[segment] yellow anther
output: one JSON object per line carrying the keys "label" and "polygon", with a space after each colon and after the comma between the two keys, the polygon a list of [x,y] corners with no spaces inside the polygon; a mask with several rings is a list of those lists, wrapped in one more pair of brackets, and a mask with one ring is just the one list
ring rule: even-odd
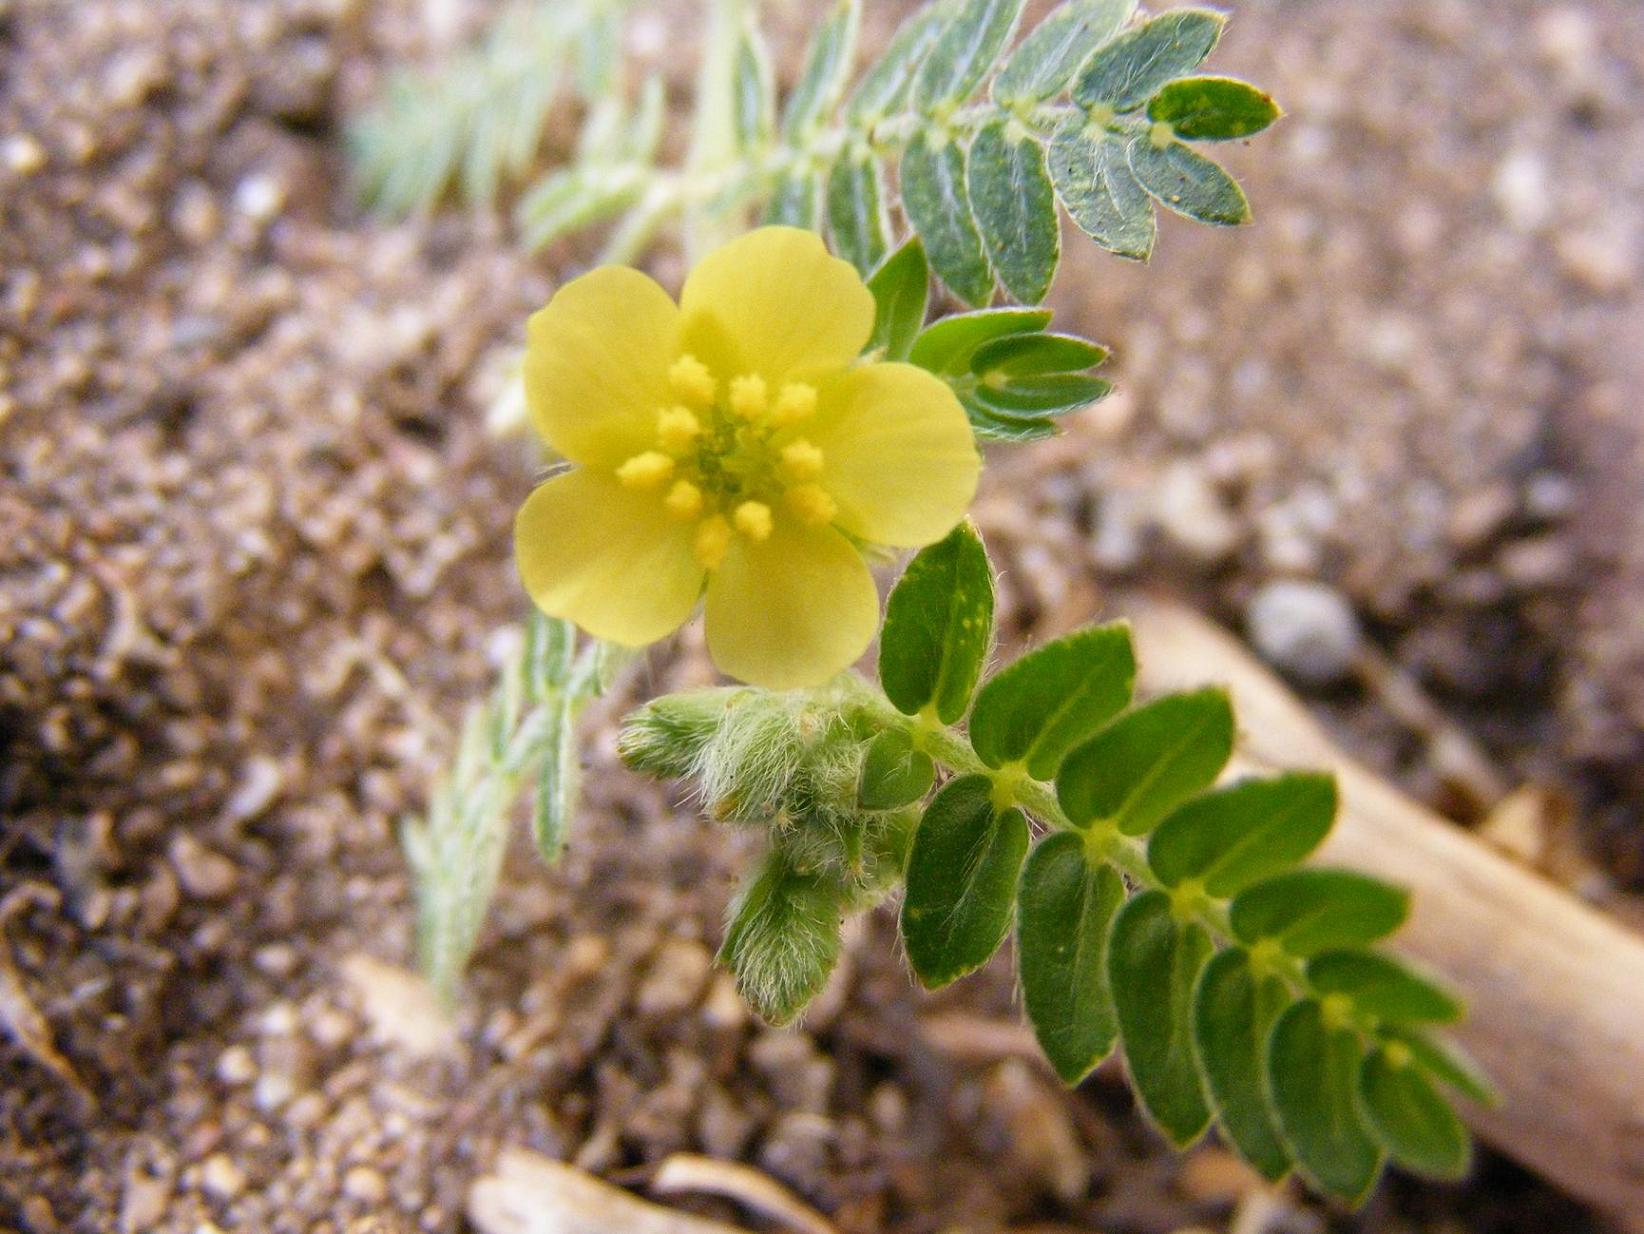
{"label": "yellow anther", "polygon": [[773,421],[780,425],[793,424],[813,414],[817,404],[817,393],[814,387],[806,383],[790,382],[784,384],[780,390],[772,416]]}
{"label": "yellow anther", "polygon": [[669,379],[673,390],[684,399],[703,407],[711,405],[716,393],[716,383],[711,373],[703,363],[691,354],[687,353],[678,357],[669,368]]}
{"label": "yellow anther", "polygon": [[757,374],[747,374],[731,379],[729,393],[730,408],[735,415],[747,421],[764,417],[768,407],[768,389],[764,378]]}
{"label": "yellow anther", "polygon": [[632,457],[617,468],[616,474],[622,484],[631,489],[654,488],[670,478],[674,469],[674,459],[658,451],[647,451]]}
{"label": "yellow anther", "polygon": [[688,449],[702,432],[702,426],[697,416],[689,409],[681,405],[662,409],[658,414],[658,439],[664,449],[676,453]]}
{"label": "yellow anther", "polygon": [[745,501],[736,508],[734,514],[735,528],[754,542],[762,542],[770,537],[773,527],[773,517],[770,507],[759,501]]}
{"label": "yellow anther", "polygon": [[805,524],[815,526],[831,522],[838,512],[837,502],[820,486],[813,483],[806,483],[788,489],[785,495],[785,501],[789,509]]}
{"label": "yellow anther", "polygon": [[698,525],[694,541],[694,553],[699,563],[708,570],[717,569],[722,563],[731,540],[732,532],[730,525],[722,515],[714,514]]}
{"label": "yellow anther", "polygon": [[700,488],[688,480],[676,480],[665,497],[664,504],[669,513],[682,520],[696,517],[701,511],[703,504],[703,498]]}
{"label": "yellow anther", "polygon": [[791,479],[797,481],[813,480],[822,473],[824,458],[822,451],[808,440],[797,439],[781,449],[781,461],[784,472]]}

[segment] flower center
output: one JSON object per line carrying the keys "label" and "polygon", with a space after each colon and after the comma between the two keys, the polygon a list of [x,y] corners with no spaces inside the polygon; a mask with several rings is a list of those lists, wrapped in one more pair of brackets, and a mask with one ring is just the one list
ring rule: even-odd
{"label": "flower center", "polygon": [[721,564],[736,535],[756,543],[768,540],[781,518],[790,517],[804,525],[817,526],[831,522],[838,512],[837,504],[821,483],[825,460],[822,450],[802,435],[802,424],[816,412],[817,393],[813,385],[786,381],[774,390],[761,374],[739,374],[721,382],[698,358],[686,353],[670,367],[669,381],[678,402],[657,409],[655,447],[631,456],[615,471],[624,487],[655,491],[670,517],[695,524],[693,546],[698,562],[711,571]]}

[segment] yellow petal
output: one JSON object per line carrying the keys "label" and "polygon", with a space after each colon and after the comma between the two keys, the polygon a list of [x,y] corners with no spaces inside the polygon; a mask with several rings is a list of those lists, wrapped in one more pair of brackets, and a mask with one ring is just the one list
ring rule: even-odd
{"label": "yellow petal", "polygon": [[705,573],[692,554],[692,526],[670,516],[656,492],[631,490],[609,475],[578,468],[546,482],[531,494],[515,518],[516,559],[526,590],[542,611],[571,621],[594,636],[628,646],[641,646],[665,637],[688,619],[700,594]]}
{"label": "yellow petal", "polygon": [[824,386],[818,413],[804,425],[805,438],[819,448],[824,460],[818,484],[839,504],[835,523],[865,540],[898,547],[920,546],[940,539],[961,518],[975,493],[981,464],[968,419],[947,384],[918,367],[900,363],[878,363],[848,371]]}
{"label": "yellow petal", "polygon": [[665,291],[647,276],[627,267],[603,267],[567,283],[529,321],[524,380],[533,425],[556,451],[575,462],[610,468],[654,445],[658,408],[674,401],[667,373],[676,351],[679,311]]}
{"label": "yellow petal", "polygon": [[819,685],[850,665],[865,650],[877,627],[878,599],[872,577],[860,554],[841,534],[829,527],[807,528],[783,518],[763,542],[736,536],[719,569],[710,576],[705,607],[706,635],[710,655],[722,672],[749,683],[777,690]]}
{"label": "yellow petal", "polygon": [[784,378],[826,374],[848,365],[860,352],[872,332],[875,310],[873,297],[850,263],[831,257],[815,232],[789,227],[762,227],[716,250],[691,270],[681,297],[686,348],[705,359],[725,377],[752,372],[764,377],[773,393]]}

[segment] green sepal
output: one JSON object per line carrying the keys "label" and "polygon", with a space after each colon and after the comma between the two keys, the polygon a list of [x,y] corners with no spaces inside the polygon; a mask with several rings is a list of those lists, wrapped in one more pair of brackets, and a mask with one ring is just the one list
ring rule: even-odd
{"label": "green sepal", "polygon": [[1189,73],[1209,55],[1219,39],[1227,18],[1211,10],[1179,8],[1170,10],[1123,33],[1096,52],[1080,71],[1072,91],[1073,99],[1087,110],[1103,106],[1121,114],[1141,108],[1164,84]]}
{"label": "green sepal", "polygon": [[887,698],[904,714],[915,715],[928,708],[943,723],[952,724],[964,716],[992,643],[994,600],[992,572],[985,549],[973,525],[967,519],[956,526],[942,541],[924,548],[913,558],[887,601],[880,641],[879,676]]}
{"label": "green sepal", "polygon": [[1030,841],[1026,818],[1019,809],[995,810],[990,778],[974,774],[948,782],[928,807],[915,834],[907,866],[905,895],[901,915],[901,932],[912,968],[925,988],[939,988],[987,963],[1009,930],[1014,914],[1018,876]]}
{"label": "green sepal", "polygon": [[1374,1049],[1363,1061],[1358,1081],[1359,1108],[1374,1137],[1397,1164],[1428,1177],[1456,1182],[1467,1174],[1471,1163],[1471,1144],[1468,1132],[1447,1101],[1434,1088],[1419,1066],[1396,1047]]}
{"label": "green sepal", "polygon": [[1062,93],[1093,53],[1121,30],[1135,9],[1135,0],[1068,0],[1044,18],[1018,45],[995,79],[990,92],[1003,105],[1040,102]]}
{"label": "green sepal", "polygon": [[1147,135],[1133,139],[1128,149],[1131,171],[1144,190],[1162,205],[1188,218],[1208,224],[1230,226],[1249,222],[1251,213],[1248,201],[1242,189],[1219,165],[1172,138],[1161,146]]}
{"label": "green sepal", "polygon": [[1288,1145],[1300,1168],[1323,1191],[1356,1206],[1372,1189],[1383,1164],[1383,1152],[1362,1123],[1356,1091],[1362,1051],[1358,1034],[1350,1027],[1328,1025],[1320,1002],[1309,998],[1293,1005],[1279,1017],[1268,1044],[1268,1072],[1273,1106]]}
{"label": "green sepal", "polygon": [[1312,867],[1276,875],[1251,885],[1235,897],[1230,908],[1230,926],[1236,938],[1250,947],[1268,940],[1293,956],[1306,958],[1329,950],[1372,943],[1395,931],[1409,915],[1409,896],[1405,890],[1352,870]]}
{"label": "green sepal", "polygon": [[918,336],[909,356],[910,362],[941,376],[949,377],[970,373],[973,356],[979,349],[993,340],[1041,331],[1051,321],[1051,310],[1001,307],[949,315],[933,323]]}
{"label": "green sepal", "polygon": [[1135,677],[1134,653],[1128,624],[1117,624],[1089,627],[1040,646],[993,675],[979,690],[968,727],[974,752],[992,769],[1019,762],[1033,779],[1052,779],[1069,751],[1093,735],[1129,704]]}
{"label": "green sepal", "polygon": [[1224,1135],[1243,1158],[1269,1181],[1278,1181],[1290,1171],[1293,1163],[1267,1099],[1267,1041],[1275,1021],[1292,1000],[1282,979],[1258,974],[1243,948],[1231,948],[1218,953],[1202,971],[1194,997],[1194,1037],[1196,1054],[1210,1101]]}
{"label": "green sepal", "polygon": [[934,781],[934,763],[928,754],[914,748],[911,738],[905,731],[895,728],[882,730],[868,745],[859,779],[857,802],[862,809],[875,811],[901,808],[921,800],[929,791]]}
{"label": "green sepal", "polygon": [[1229,899],[1253,884],[1297,865],[1321,843],[1333,824],[1338,800],[1333,776],[1318,773],[1289,773],[1271,778],[1245,780],[1188,801],[1165,819],[1149,839],[1148,860],[1163,885],[1173,888],[1190,879],[1198,879],[1209,896]]}
{"label": "green sepal", "polygon": [[717,959],[733,972],[739,994],[764,1020],[778,1027],[791,1023],[823,988],[840,954],[841,906],[837,890],[818,878],[795,869],[785,854],[776,849],[768,854],[730,908],[725,937]]}
{"label": "green sepal", "polygon": [[902,156],[900,186],[904,210],[910,223],[923,240],[930,265],[941,280],[959,299],[973,306],[985,305],[993,296],[994,279],[972,211],[966,180],[965,151],[956,139],[938,136],[935,140],[922,128]]}
{"label": "green sepal", "polygon": [[907,360],[923,326],[929,298],[929,269],[921,242],[915,235],[889,255],[867,280],[867,285],[875,300],[875,326],[867,348],[867,352],[881,351],[884,359],[894,361]]}
{"label": "green sepal", "polygon": [[1019,891],[1017,935],[1018,965],[1026,1013],[1040,1046],[1060,1078],[1070,1087],[1078,1084],[1112,1052],[1119,1028],[1107,983],[1107,946],[1112,920],[1126,896],[1122,880],[1109,864],[1089,860],[1081,836],[1061,831],[1041,839],[1023,866]]}
{"label": "green sepal", "polygon": [[1020,303],[1035,304],[1044,298],[1056,271],[1060,254],[1060,230],[1054,191],[1047,171],[1045,153],[1040,144],[1015,122],[999,119],[984,125],[974,137],[967,156],[968,189],[971,206],[993,269],[1008,293]]}
{"label": "green sepal", "polygon": [[1176,918],[1167,894],[1150,890],[1133,898],[1116,916],[1108,945],[1109,983],[1131,1078],[1144,1109],[1178,1147],[1189,1145],[1207,1129],[1211,1116],[1203,1091],[1193,1044],[1193,994],[1199,975],[1215,950],[1210,936],[1201,925]]}
{"label": "green sepal", "polygon": [[1232,140],[1250,136],[1270,126],[1282,113],[1270,95],[1250,83],[1228,77],[1196,76],[1167,83],[1148,103],[1147,114],[1153,122],[1168,124],[1182,140]]}
{"label": "green sepal", "polygon": [[1111,392],[1111,384],[1104,379],[1073,373],[1053,373],[1034,376],[1026,376],[998,383],[979,382],[972,393],[976,401],[998,416],[1039,418],[1060,416],[1083,408],[1105,397]]}
{"label": "green sepal", "polygon": [[1381,1023],[1396,1025],[1454,1023],[1462,1018],[1465,1008],[1455,997],[1405,963],[1381,953],[1346,948],[1318,953],[1307,964],[1307,977],[1317,993],[1324,996],[1339,995],[1351,1000],[1355,1012]]}
{"label": "green sepal", "polygon": [[1076,116],[1058,128],[1049,146],[1048,165],[1054,189],[1073,222],[1102,248],[1128,259],[1147,260],[1155,243],[1157,227],[1151,198],[1135,179],[1122,140]]}
{"label": "green sepal", "polygon": [[1212,689],[1166,696],[1123,715],[1067,756],[1056,777],[1058,799],[1072,824],[1084,828],[1105,821],[1125,835],[1143,835],[1186,798],[1210,786],[1231,755],[1234,727],[1231,704],[1225,690]]}

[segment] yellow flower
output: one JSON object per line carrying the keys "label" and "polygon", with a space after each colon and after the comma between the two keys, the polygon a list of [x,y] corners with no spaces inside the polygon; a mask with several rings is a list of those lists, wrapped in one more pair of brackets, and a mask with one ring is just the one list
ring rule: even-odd
{"label": "yellow flower", "polygon": [[874,299],[850,264],[831,257],[813,232],[767,226],[722,247],[693,269],[677,305],[655,282],[631,268],[603,267],[564,286],[530,321],[524,379],[532,422],[551,447],[576,466],[535,489],[515,519],[516,554],[525,586],[540,609],[615,643],[638,647],[669,635],[704,601],[707,642],[716,665],[729,676],[778,689],[820,684],[863,653],[877,629],[879,600],[859,542],[909,548],[934,542],[959,520],[975,492],[980,463],[967,419],[947,384],[911,364],[856,362],[873,329]]}

